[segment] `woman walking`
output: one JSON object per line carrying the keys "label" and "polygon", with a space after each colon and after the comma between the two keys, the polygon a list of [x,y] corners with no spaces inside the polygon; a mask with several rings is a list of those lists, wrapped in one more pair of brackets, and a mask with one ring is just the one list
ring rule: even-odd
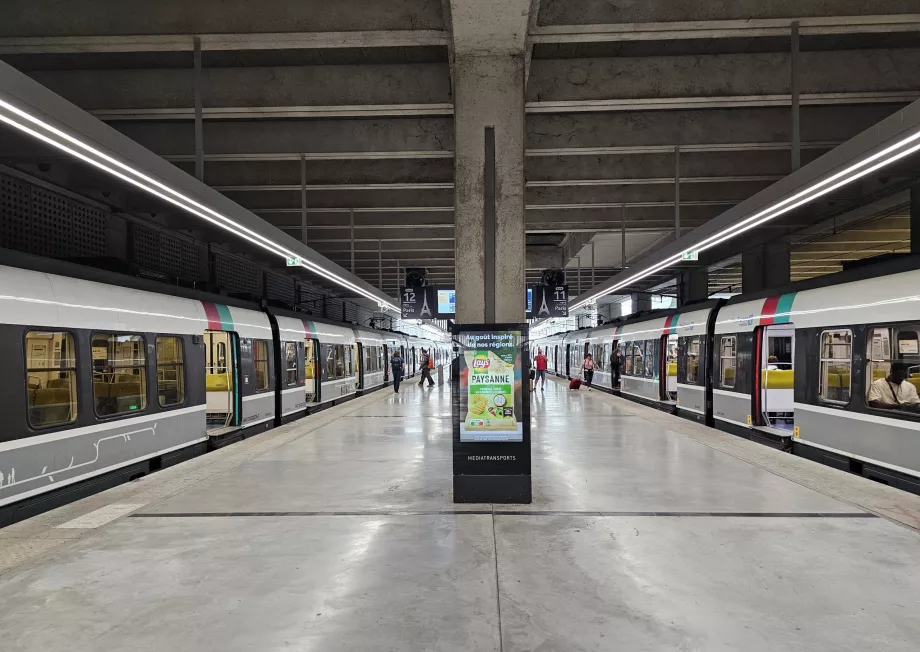
{"label": "woman walking", "polygon": [[594,362],[593,357],[589,352],[585,357],[582,367],[585,384],[590,392],[594,373]]}

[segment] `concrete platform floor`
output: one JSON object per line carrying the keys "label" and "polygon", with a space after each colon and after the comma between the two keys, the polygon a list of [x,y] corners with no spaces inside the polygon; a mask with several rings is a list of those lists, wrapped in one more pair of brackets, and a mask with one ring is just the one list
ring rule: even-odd
{"label": "concrete platform floor", "polygon": [[504,651],[643,650],[920,650],[920,533],[915,529],[918,498],[595,392],[571,393],[555,381],[533,398],[533,506],[452,505],[451,498],[451,431],[449,390],[408,387],[398,396],[380,392],[142,480],[135,489],[127,486],[0,532],[0,549],[53,540],[48,550],[0,570],[0,651],[170,650],[499,650]]}

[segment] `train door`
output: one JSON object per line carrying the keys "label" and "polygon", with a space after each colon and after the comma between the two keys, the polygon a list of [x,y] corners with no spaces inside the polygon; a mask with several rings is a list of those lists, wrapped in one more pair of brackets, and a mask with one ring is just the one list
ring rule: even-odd
{"label": "train door", "polygon": [[389,349],[388,345],[384,344],[382,345],[383,357],[382,364],[383,362],[384,383],[389,382],[390,370],[390,358]]}
{"label": "train door", "polygon": [[759,377],[760,425],[766,426],[792,432],[794,427],[794,355],[795,327],[792,323],[764,326],[758,334],[756,341],[759,348],[756,359],[759,364],[758,373],[754,375]]}
{"label": "train door", "polygon": [[564,344],[565,364],[565,376],[570,378],[570,371],[571,367],[570,360],[570,354],[571,344]]}
{"label": "train door", "polygon": [[206,370],[206,416],[208,432],[240,425],[241,409],[241,399],[239,391],[239,339],[236,333],[221,331],[205,331],[204,335]]}
{"label": "train door", "polygon": [[321,383],[319,382],[320,376],[317,360],[317,354],[320,349],[318,340],[314,339],[306,339],[304,351],[305,385],[306,401],[308,406],[319,403],[321,399]]}
{"label": "train door", "polygon": [[365,361],[364,357],[366,353],[366,349],[363,344],[357,343],[354,345],[356,353],[356,367],[355,372],[357,376],[357,389],[362,390],[365,388]]}
{"label": "train door", "polygon": [[662,400],[671,401],[676,401],[677,397],[677,367],[678,345],[678,336],[675,334],[663,336],[661,343],[662,347],[660,384],[662,392],[661,394]]}

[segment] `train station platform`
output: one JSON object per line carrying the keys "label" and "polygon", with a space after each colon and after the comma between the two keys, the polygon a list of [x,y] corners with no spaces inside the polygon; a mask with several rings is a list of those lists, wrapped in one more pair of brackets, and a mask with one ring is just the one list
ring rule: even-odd
{"label": "train station platform", "polygon": [[0,531],[0,647],[4,652],[118,650],[329,650],[556,651],[585,650],[917,650],[920,646],[920,498],[595,391],[571,392],[555,379],[533,397],[533,505],[453,505],[452,496],[450,395],[447,386],[377,392]]}

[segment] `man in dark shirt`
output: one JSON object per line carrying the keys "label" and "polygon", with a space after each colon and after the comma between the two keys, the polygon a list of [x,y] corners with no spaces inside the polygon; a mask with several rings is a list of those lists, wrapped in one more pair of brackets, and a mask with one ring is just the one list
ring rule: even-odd
{"label": "man in dark shirt", "polygon": [[398,350],[395,350],[391,359],[391,369],[394,389],[395,393],[399,393],[399,386],[403,376],[404,368],[404,361]]}

